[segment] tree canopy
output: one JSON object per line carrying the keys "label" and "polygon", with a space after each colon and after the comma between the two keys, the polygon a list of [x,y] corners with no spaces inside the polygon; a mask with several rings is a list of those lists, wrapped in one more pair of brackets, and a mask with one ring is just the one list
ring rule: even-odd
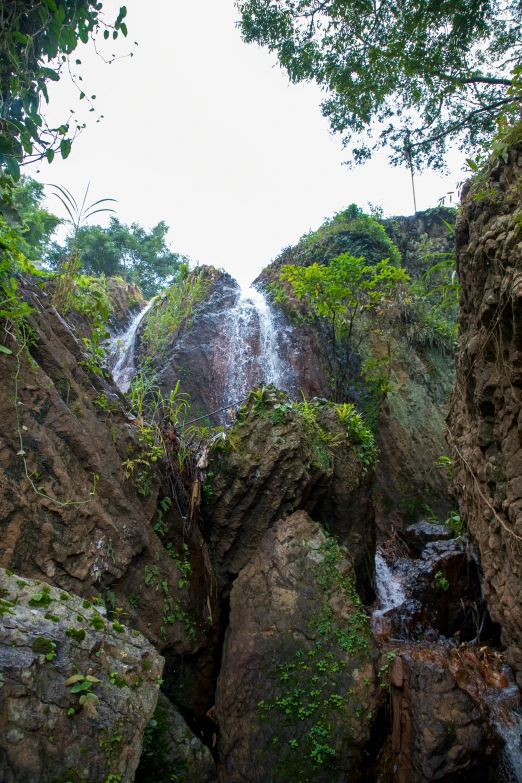
{"label": "tree canopy", "polygon": [[30,261],[38,261],[42,259],[49,244],[53,233],[62,220],[46,209],[44,205],[45,194],[43,185],[31,178],[23,177],[13,192],[13,201],[22,219],[21,237],[19,243],[20,250]]}
{"label": "tree canopy", "polygon": [[[13,181],[19,181],[21,163],[34,162],[44,158],[51,162],[58,150],[63,158],[68,158],[74,137],[84,126],[75,116],[74,112],[61,124],[55,127],[47,125],[42,103],[49,101],[47,82],[60,80],[63,68],[68,66],[80,97],[90,103],[90,110],[94,112],[95,95],[87,96],[71,71],[70,55],[76,50],[79,42],[87,43],[103,30],[104,38],[117,38],[120,32],[126,37],[127,29],[124,21],[127,12],[125,6],[121,7],[114,24],[109,24],[103,19],[102,4],[93,0],[4,0],[0,4],[0,213],[9,220],[17,217],[12,210],[11,190]],[[72,67],[81,66],[81,60],[77,58]]]}
{"label": "tree canopy", "polygon": [[330,334],[332,382],[336,401],[341,401],[349,370],[352,356],[356,353],[361,339],[354,345],[354,340],[359,321],[366,311],[381,314],[394,300],[398,285],[410,279],[405,270],[391,263],[388,258],[371,265],[363,257],[357,258],[349,253],[344,253],[333,259],[328,265],[314,263],[308,266],[284,265],[281,271],[281,279],[290,282],[297,298],[307,300],[316,314],[328,324]]}
{"label": "tree canopy", "polygon": [[522,63],[522,4],[515,0],[239,0],[240,24],[244,40],[266,46],[276,54],[293,82],[315,80],[328,94],[321,107],[334,131],[342,133],[345,145],[352,145],[354,162],[364,162],[380,147],[391,146],[391,161],[397,164],[406,163],[417,169],[425,167],[442,168],[448,144],[455,142],[467,153],[490,141],[500,116],[519,118]]}
{"label": "tree canopy", "polygon": [[[129,226],[111,216],[110,225],[106,228],[96,225],[80,227],[75,237],[80,260],[80,270],[89,275],[121,276],[138,284],[146,297],[151,297],[173,280],[181,266],[188,263],[188,258],[170,250],[166,238],[169,229],[165,222],[161,221],[149,231],[135,222]],[[57,268],[60,264],[60,260],[69,253],[72,240],[70,236],[63,247],[56,243],[51,246],[47,259],[52,267]]]}

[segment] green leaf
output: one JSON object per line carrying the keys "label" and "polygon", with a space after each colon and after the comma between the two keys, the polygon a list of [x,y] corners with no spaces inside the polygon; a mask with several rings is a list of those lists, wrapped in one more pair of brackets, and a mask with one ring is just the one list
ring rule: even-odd
{"label": "green leaf", "polygon": [[103,36],[106,41],[108,39],[110,34],[108,30],[104,30]]}
{"label": "green leaf", "polygon": [[1,344],[0,345],[0,352],[4,353],[5,354],[12,354],[12,351],[5,346]]}
{"label": "green leaf", "polygon": [[91,687],[91,683],[87,681],[82,681],[84,682],[78,682],[72,686],[70,690],[72,694],[73,693],[76,693],[89,690]]}
{"label": "green leaf", "polygon": [[62,139],[60,143],[60,151],[61,155],[64,160],[69,156],[71,149],[71,140],[69,139]]}
{"label": "green leaf", "polygon": [[49,164],[53,162],[55,154],[54,150],[50,148],[46,151],[46,157],[48,161]]}
{"label": "green leaf", "polygon": [[56,12],[57,11],[57,7],[55,2],[53,1],[55,0],[43,0],[44,3],[52,10]]}
{"label": "green leaf", "polygon": [[20,177],[20,170],[19,165],[16,159],[12,157],[8,157],[6,161],[6,165],[8,173],[9,173],[15,182],[19,181]]}
{"label": "green leaf", "polygon": [[14,148],[13,141],[7,137],[0,135],[0,152],[4,154],[9,155],[14,153]]}

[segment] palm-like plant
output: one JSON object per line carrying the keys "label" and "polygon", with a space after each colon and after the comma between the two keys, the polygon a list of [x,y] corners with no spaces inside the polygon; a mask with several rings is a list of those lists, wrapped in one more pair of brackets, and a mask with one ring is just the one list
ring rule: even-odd
{"label": "palm-like plant", "polygon": [[53,299],[54,306],[61,312],[66,312],[69,306],[75,278],[79,270],[81,260],[78,245],[78,233],[87,220],[94,215],[103,212],[116,212],[111,208],[98,206],[105,203],[117,201],[112,198],[102,198],[86,206],[90,186],[89,182],[80,205],[69,190],[65,187],[54,184],[50,185],[60,191],[52,194],[59,199],[69,215],[69,222],[72,228],[70,247],[68,252],[61,261],[57,287]]}

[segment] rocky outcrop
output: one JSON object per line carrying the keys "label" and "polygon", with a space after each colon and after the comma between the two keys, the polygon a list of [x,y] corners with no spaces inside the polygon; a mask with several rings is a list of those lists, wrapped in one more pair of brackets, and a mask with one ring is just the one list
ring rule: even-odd
{"label": "rocky outcrop", "polygon": [[[208,622],[210,611],[216,619],[219,615],[213,595],[208,596],[204,569],[191,540],[187,541],[188,553],[183,547],[183,520],[172,510],[164,516],[162,526],[165,532],[162,540],[153,529],[159,518],[157,510],[161,476],[152,463],[145,472],[146,483],[136,481],[137,470],[125,471],[124,461],[140,456],[144,446],[135,422],[130,422],[118,391],[102,374],[90,371],[83,348],[66,322],[55,311],[48,296],[37,287],[28,287],[25,294],[34,311],[29,320],[30,338],[27,353],[19,343],[11,341],[12,356],[0,353],[0,564],[25,577],[41,579],[91,600],[94,595],[105,603],[111,613],[118,607],[127,612],[129,625],[142,631],[160,650],[168,647],[170,656],[194,656],[207,647],[216,627]],[[181,567],[186,559],[190,573],[187,579]]]}
{"label": "rocky outcrop", "polygon": [[178,783],[217,783],[217,770],[210,751],[192,732],[179,712],[164,695],[160,693],[156,710],[145,733],[143,752],[136,776],[136,783],[170,783],[174,780]]}
{"label": "rocky outcrop", "polygon": [[370,725],[380,699],[380,689],[375,667],[376,649],[369,632],[368,622],[356,593],[349,552],[339,547],[301,510],[278,523],[266,533],[256,554],[239,575],[232,588],[230,622],[226,635],[216,700],[220,732],[221,781],[262,783],[304,780],[330,783],[360,779],[362,754],[370,734]]}
{"label": "rocky outcrop", "polygon": [[122,332],[129,324],[133,317],[142,309],[145,304],[145,299],[139,287],[134,283],[130,283],[125,281],[120,278],[107,278],[107,288],[111,309],[109,320],[111,331],[117,333]]}
{"label": "rocky outcrop", "polygon": [[456,217],[456,209],[451,207],[439,207],[417,212],[411,216],[400,216],[382,219],[382,223],[388,235],[398,248],[402,256],[402,262],[413,279],[420,279],[439,260],[435,254],[452,253],[454,249],[454,238],[446,223],[453,227]]}
{"label": "rocky outcrop", "polygon": [[455,465],[461,515],[478,547],[484,575],[485,594],[492,619],[502,626],[502,639],[509,648],[510,661],[519,672],[519,681],[522,685],[522,656],[520,652],[522,633],[522,564],[520,556],[522,533],[522,242],[519,211],[522,176],[522,145],[518,144],[510,150],[506,161],[499,156],[480,177],[469,185],[457,223],[457,268],[462,289],[457,377],[448,420],[448,436]]}
{"label": "rocky outcrop", "polygon": [[372,503],[369,494],[369,477],[358,453],[357,444],[343,427],[334,406],[323,401],[294,405],[284,393],[270,387],[255,390],[244,407],[238,411],[237,419],[225,438],[216,438],[207,470],[203,508],[204,528],[214,569],[219,579],[227,584],[244,568],[256,551],[266,531],[279,519],[298,509],[303,509],[325,523],[349,548],[361,585],[368,586],[371,580],[375,544]]}
{"label": "rocky outcrop", "polygon": [[76,783],[87,780],[132,782],[139,762],[143,732],[156,707],[163,661],[149,642],[137,631],[132,631],[117,621],[110,621],[90,602],[42,582],[20,577],[1,569],[0,574],[0,749],[0,779],[6,783]]}
{"label": "rocky outcrop", "polygon": [[390,679],[393,728],[385,751],[392,766],[389,779],[397,783],[424,783],[428,781],[490,780],[495,750],[490,729],[483,713],[464,687],[460,687],[456,678],[464,667],[442,650],[418,648],[396,657],[390,665]]}

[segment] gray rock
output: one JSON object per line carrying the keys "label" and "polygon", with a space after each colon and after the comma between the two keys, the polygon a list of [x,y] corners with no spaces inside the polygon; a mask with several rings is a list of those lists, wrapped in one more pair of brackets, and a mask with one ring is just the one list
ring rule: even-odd
{"label": "gray rock", "polygon": [[38,581],[20,578],[2,569],[0,573],[0,725],[0,779],[5,783],[76,783],[83,781],[131,783],[140,758],[143,732],[155,709],[159,691],[158,682],[163,670],[163,660],[148,641],[137,631],[132,631],[117,622],[108,622],[89,602]]}
{"label": "gray rock", "polygon": [[146,731],[141,762],[136,775],[136,783],[169,783],[174,780],[178,783],[214,783],[217,779],[217,770],[211,752],[194,734],[176,708],[161,692],[156,710]]}

